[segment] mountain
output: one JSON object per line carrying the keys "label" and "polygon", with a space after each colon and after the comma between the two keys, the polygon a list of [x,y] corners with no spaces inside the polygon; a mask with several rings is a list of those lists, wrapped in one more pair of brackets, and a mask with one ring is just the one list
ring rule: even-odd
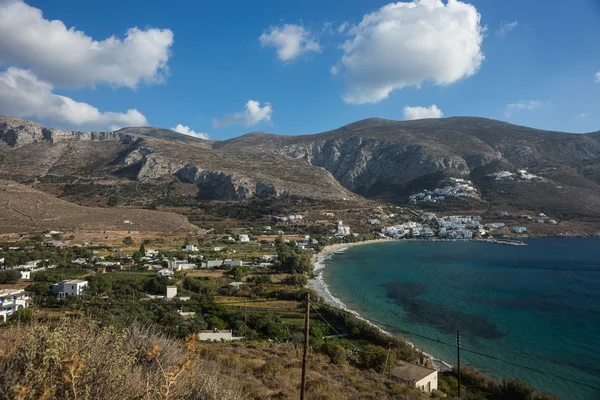
{"label": "mountain", "polygon": [[[457,207],[504,207],[525,210],[545,210],[563,217],[599,217],[600,211],[600,133],[574,134],[539,130],[483,118],[461,117],[407,121],[394,121],[374,118],[360,121],[325,133],[295,136],[287,136],[256,132],[226,141],[207,141],[156,128],[125,128],[115,132],[76,132],[45,128],[35,123],[8,117],[0,117],[0,177],[38,186],[42,189],[82,202],[97,201],[100,205],[112,196],[128,204],[180,201],[186,203],[203,199],[236,200],[293,196],[330,200],[375,198],[404,203],[413,192],[443,186],[449,176],[471,180],[482,196]],[[491,174],[503,171],[512,173],[524,169],[539,179],[495,179]]]}

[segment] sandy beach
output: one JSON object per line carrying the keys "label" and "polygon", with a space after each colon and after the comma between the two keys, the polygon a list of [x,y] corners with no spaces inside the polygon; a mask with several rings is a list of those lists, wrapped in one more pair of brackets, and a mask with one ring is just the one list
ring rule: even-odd
{"label": "sandy beach", "polygon": [[324,247],[322,251],[318,253],[313,256],[314,260],[315,260],[333,253],[339,250],[357,246],[376,243],[389,242],[393,241],[394,239],[385,238],[387,239],[379,239],[350,243],[335,244]]}

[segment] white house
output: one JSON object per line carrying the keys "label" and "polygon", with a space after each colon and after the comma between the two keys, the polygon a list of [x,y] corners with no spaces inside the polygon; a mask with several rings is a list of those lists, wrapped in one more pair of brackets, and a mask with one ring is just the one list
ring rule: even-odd
{"label": "white house", "polygon": [[512,229],[514,233],[520,234],[525,233],[527,232],[527,228],[523,226],[516,226]]}
{"label": "white house", "polygon": [[239,237],[239,241],[242,243],[246,243],[250,241],[249,236],[246,234],[240,234]]}
{"label": "white house", "polygon": [[24,280],[30,280],[31,278],[31,271],[20,271],[21,275],[21,279]]}
{"label": "white house", "polygon": [[244,339],[241,337],[232,337],[232,330],[217,330],[215,329],[213,330],[200,331],[198,334],[198,340],[203,341],[232,341]]}
{"label": "white house", "polygon": [[157,276],[162,277],[172,277],[174,276],[174,272],[172,270],[164,268],[164,269],[159,270],[156,274]]}
{"label": "white house", "polygon": [[53,294],[57,295],[58,298],[65,298],[69,296],[78,295],[82,294],[84,288],[88,286],[88,282],[84,280],[65,280],[60,282],[53,285],[52,290]]}
{"label": "white house", "polygon": [[438,375],[437,370],[410,363],[404,362],[401,365],[393,369],[391,374],[393,379],[397,380],[409,386],[418,388],[427,393],[430,393],[438,387]]}
{"label": "white house", "polygon": [[198,251],[198,247],[197,246],[188,244],[184,248],[185,251],[197,252]]}
{"label": "white house", "polygon": [[166,290],[166,294],[165,298],[167,299],[171,299],[177,296],[177,286],[167,286]]}
{"label": "white house", "polygon": [[201,264],[201,268],[215,268],[223,266],[223,260],[206,260]]}
{"label": "white house", "polygon": [[29,307],[29,297],[25,295],[25,291],[22,289],[2,289],[0,292],[0,322],[6,322],[8,317],[16,311],[25,308]]}
{"label": "white house", "polygon": [[238,266],[243,266],[243,261],[239,260],[225,260],[223,264],[225,266],[232,268]]}

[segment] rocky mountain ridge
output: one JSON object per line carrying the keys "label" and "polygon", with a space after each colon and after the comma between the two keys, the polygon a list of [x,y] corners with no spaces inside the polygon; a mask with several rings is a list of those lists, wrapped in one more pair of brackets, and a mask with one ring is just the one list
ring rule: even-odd
{"label": "rocky mountain ridge", "polygon": [[[167,130],[148,127],[126,128],[113,132],[75,132],[46,128],[32,122],[0,116],[0,173],[3,177],[33,184],[51,179],[88,184],[109,181],[114,184],[134,181],[142,185],[168,178],[197,192],[196,199],[239,200],[293,196],[333,200],[348,199],[358,201],[364,196],[403,202],[413,191],[446,175],[471,179],[481,190],[483,203],[520,208],[534,200],[538,207],[547,207],[582,216],[597,216],[600,205],[600,133],[578,134],[544,131],[482,118],[462,117],[408,121],[394,121],[374,118],[361,121],[328,132],[310,135],[286,136],[257,132],[224,141],[209,141],[183,135]],[[486,178],[493,172],[527,169],[545,177],[536,183],[496,182]]]}

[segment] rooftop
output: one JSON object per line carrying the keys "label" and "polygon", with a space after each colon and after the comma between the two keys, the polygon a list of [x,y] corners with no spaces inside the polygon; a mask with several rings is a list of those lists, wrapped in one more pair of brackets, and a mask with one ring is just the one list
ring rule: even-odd
{"label": "rooftop", "polygon": [[436,370],[418,365],[404,362],[402,365],[398,366],[392,370],[392,375],[402,380],[407,382],[414,381],[416,382],[430,375],[436,371]]}
{"label": "rooftop", "polygon": [[13,295],[23,293],[24,291],[23,289],[19,289],[15,288],[16,289],[0,289],[0,297],[9,295]]}

